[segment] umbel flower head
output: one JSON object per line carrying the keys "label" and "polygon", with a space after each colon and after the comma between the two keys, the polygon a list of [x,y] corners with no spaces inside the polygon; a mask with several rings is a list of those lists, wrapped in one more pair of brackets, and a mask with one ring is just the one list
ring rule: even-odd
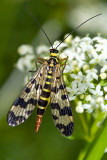
{"label": "umbel flower head", "polygon": [[[72,38],[72,36],[68,36],[70,37],[64,41],[59,47],[60,55],[59,55],[61,58],[68,57],[68,60],[64,71],[63,74],[69,96],[70,101],[74,101],[75,105],[75,108],[76,112],[81,113],[86,112],[93,113],[97,111],[98,112],[102,112],[107,113],[107,60],[107,39],[104,38],[100,36],[97,36],[93,38],[91,38],[87,36],[83,38],[78,37]],[[18,50],[19,53],[21,57],[18,61],[16,65],[16,67],[22,71],[26,70],[30,70],[34,63],[34,59],[36,58],[36,55],[43,56],[43,58],[47,57],[49,52],[47,51],[50,49],[48,46],[42,45],[39,46],[35,49],[33,46],[29,45],[21,45]],[[59,43],[57,40],[52,47],[56,47]]]}

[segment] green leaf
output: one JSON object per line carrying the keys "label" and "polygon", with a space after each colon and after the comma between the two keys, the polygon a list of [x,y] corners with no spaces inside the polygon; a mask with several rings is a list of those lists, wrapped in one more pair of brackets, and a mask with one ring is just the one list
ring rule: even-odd
{"label": "green leaf", "polygon": [[91,144],[85,157],[84,156],[84,160],[101,160],[102,157],[104,153],[105,149],[107,145],[107,118],[106,118],[103,125],[98,131],[96,135],[96,137]]}
{"label": "green leaf", "polygon": [[101,86],[107,86],[107,80],[105,79],[106,80],[102,80],[100,83]]}

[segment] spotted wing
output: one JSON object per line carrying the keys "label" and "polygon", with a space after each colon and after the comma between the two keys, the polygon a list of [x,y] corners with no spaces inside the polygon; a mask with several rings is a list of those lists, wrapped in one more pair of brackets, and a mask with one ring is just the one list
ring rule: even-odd
{"label": "spotted wing", "polygon": [[53,80],[51,92],[51,110],[53,119],[56,126],[61,133],[65,136],[70,136],[72,134],[74,125],[73,122],[72,112],[71,109],[69,99],[67,93],[66,87],[65,87],[62,75],[62,71],[60,67],[59,67],[55,69],[55,72],[53,76]]}
{"label": "spotted wing", "polygon": [[42,65],[41,68],[39,68],[34,76],[35,77],[32,77],[24,89],[20,94],[18,98],[15,100],[8,113],[7,117],[7,121],[10,126],[14,126],[18,125],[22,123],[30,116],[34,109],[37,103],[37,99],[38,100],[41,93],[43,87],[45,83],[45,81],[47,74],[47,67],[46,65]]}

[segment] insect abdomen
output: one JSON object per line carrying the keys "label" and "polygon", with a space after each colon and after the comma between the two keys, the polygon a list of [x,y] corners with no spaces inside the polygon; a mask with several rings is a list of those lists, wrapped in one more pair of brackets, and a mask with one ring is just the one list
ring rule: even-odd
{"label": "insect abdomen", "polygon": [[46,109],[46,108],[50,102],[50,95],[51,83],[52,73],[49,69],[46,81],[43,89],[37,104],[37,116],[36,125],[35,129],[36,133],[38,132],[42,119],[44,113]]}

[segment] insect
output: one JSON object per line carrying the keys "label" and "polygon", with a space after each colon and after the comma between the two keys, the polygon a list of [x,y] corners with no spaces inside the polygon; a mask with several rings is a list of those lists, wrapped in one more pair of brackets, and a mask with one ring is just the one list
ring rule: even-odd
{"label": "insect", "polygon": [[[69,136],[73,133],[74,124],[72,112],[65,84],[63,78],[63,71],[66,65],[67,59],[67,58],[61,59],[60,60],[58,55],[59,51],[57,49],[62,42],[71,34],[78,28],[89,20],[99,15],[97,15],[93,17],[84,22],[70,33],[59,45],[55,48],[50,49],[50,56],[48,59],[38,58],[37,63],[41,64],[40,68],[36,71],[35,75],[29,81],[24,89],[20,94],[16,100],[15,100],[10,109],[7,116],[7,121],[10,126],[15,126],[20,124],[24,122],[32,113],[36,105],[37,107],[37,116],[35,129],[36,133],[37,133],[40,127],[41,121],[46,109],[50,102],[51,108],[52,117],[56,126],[61,133],[65,136]],[[52,44],[48,37],[46,33],[41,26],[33,16],[31,15],[36,22],[40,27],[46,36],[48,40],[52,47]],[[30,14],[31,14],[29,10],[28,10]]]}

